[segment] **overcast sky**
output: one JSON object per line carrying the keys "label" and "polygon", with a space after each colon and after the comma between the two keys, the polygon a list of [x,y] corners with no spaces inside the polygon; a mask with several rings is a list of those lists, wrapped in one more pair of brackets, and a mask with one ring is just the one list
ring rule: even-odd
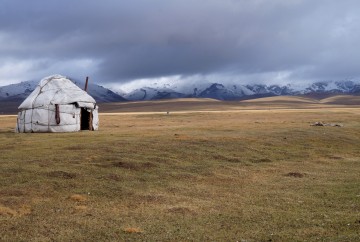
{"label": "overcast sky", "polygon": [[27,80],[39,80],[46,76],[57,73],[81,79],[88,75],[95,81],[104,85],[114,83],[122,84],[137,81],[178,78],[186,81],[217,80],[233,80],[241,83],[258,82],[282,82],[324,80],[355,79],[360,77],[360,18],[360,0],[152,0],[9,0],[0,0],[0,85]]}

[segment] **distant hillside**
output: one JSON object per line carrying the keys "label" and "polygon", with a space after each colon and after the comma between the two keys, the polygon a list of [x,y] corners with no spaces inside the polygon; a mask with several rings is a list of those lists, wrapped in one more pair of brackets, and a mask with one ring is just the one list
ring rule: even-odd
{"label": "distant hillside", "polygon": [[[285,109],[297,109],[318,108],[331,107],[344,108],[355,107],[360,108],[360,96],[342,95],[338,95],[322,99],[318,99],[301,96],[277,96],[237,101],[223,101],[207,98],[188,98],[172,99],[143,101],[121,102],[109,102],[100,104],[100,113],[107,113],[150,112],[160,112],[164,114],[181,111],[188,111],[192,112],[201,111],[228,111],[251,110]],[[0,109],[0,114],[16,114],[19,103],[11,101],[1,102]]]}
{"label": "distant hillside", "polygon": [[[169,113],[183,111],[187,112],[206,111],[219,111],[217,112],[226,111],[256,110],[297,109],[306,109],[310,108],[319,109],[327,107],[341,108],[360,107],[360,96],[345,96],[335,96],[332,98],[321,100],[314,99],[301,96],[278,96],[254,99],[238,101],[221,101],[214,99],[204,98],[189,98],[173,99],[149,101],[143,101],[119,103],[105,103],[101,105],[101,112],[108,113],[146,112],[159,112],[165,115]],[[350,107],[345,100],[352,99],[352,104]]]}
{"label": "distant hillside", "polygon": [[360,96],[342,95],[336,95],[338,96],[334,96],[323,99],[319,102],[329,104],[348,105],[360,105]]}
{"label": "distant hillside", "polygon": [[307,104],[305,103],[311,104],[320,103],[319,100],[311,98],[299,96],[272,96],[274,97],[269,97],[254,99],[244,100],[241,102],[246,103],[302,103]]}

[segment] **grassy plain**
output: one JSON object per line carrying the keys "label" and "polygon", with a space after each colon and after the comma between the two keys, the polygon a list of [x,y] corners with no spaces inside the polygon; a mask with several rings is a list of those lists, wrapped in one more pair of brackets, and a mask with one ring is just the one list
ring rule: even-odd
{"label": "grassy plain", "polygon": [[[325,106],[309,109],[306,103],[298,104],[302,108],[274,109],[247,106],[246,110],[237,107],[236,111],[206,112],[158,113],[104,114],[100,116],[100,130],[96,132],[45,134],[13,134],[16,116],[0,116],[0,241],[360,241],[360,108]],[[314,127],[309,125],[316,121],[331,123],[342,123],[344,127]],[[166,110],[173,110],[172,104],[168,102]],[[106,110],[117,111],[114,106]]]}

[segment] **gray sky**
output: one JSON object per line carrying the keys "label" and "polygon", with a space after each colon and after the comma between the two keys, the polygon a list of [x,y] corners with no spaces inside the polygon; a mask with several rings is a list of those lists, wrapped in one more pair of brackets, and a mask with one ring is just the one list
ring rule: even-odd
{"label": "gray sky", "polygon": [[199,81],[207,79],[232,80],[242,83],[257,82],[281,82],[348,79],[360,77],[360,47],[360,21],[359,17],[360,1],[355,0],[165,0],[33,0],[0,0],[0,85],[27,80],[39,80],[45,76],[57,73],[81,79],[88,75],[99,83],[105,84],[117,83],[122,84],[138,80],[151,80],[176,77],[184,80]]}

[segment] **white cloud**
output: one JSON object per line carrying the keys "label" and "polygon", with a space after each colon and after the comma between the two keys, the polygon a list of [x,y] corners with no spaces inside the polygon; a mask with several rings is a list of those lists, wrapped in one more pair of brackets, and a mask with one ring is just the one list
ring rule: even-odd
{"label": "white cloud", "polygon": [[35,80],[39,80],[44,77],[54,74],[62,74],[71,77],[82,77],[94,75],[97,69],[98,63],[97,61],[90,59],[83,59],[61,60],[41,59],[39,60],[4,60],[0,61],[0,83],[3,85],[20,82],[20,81]]}

